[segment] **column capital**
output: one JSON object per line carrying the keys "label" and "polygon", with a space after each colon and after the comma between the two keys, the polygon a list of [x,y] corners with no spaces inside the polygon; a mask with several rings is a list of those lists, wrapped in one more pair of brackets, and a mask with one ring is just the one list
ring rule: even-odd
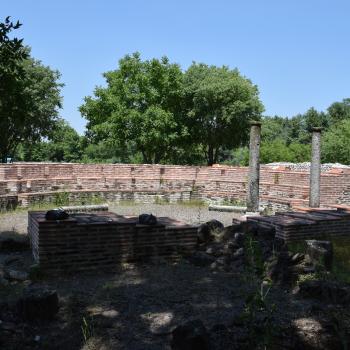
{"label": "column capital", "polygon": [[261,127],[262,123],[261,121],[251,121],[248,123],[252,126],[256,126]]}
{"label": "column capital", "polygon": [[323,128],[321,127],[312,127],[311,131],[312,129],[312,132],[322,132]]}

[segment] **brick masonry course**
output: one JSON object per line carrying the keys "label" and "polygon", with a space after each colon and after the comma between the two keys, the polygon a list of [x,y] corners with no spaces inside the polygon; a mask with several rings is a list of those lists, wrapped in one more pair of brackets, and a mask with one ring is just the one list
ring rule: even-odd
{"label": "brick masonry course", "polygon": [[342,208],[340,205],[337,209],[329,210],[303,208],[296,212],[282,212],[272,216],[250,217],[247,218],[248,225],[254,226],[255,225],[273,228],[275,231],[275,237],[287,241],[299,241],[307,239],[318,239],[343,236],[349,237],[350,233],[350,207]]}
{"label": "brick masonry course", "polygon": [[45,211],[29,211],[28,216],[28,232],[35,261],[40,264],[41,269],[52,271],[73,271],[112,267],[121,262],[128,262],[144,260],[155,258],[176,259],[183,255],[194,252],[197,242],[197,226],[189,225],[167,217],[159,218],[157,225],[148,226],[138,224],[138,217],[128,217],[109,212],[72,214],[67,220],[51,221],[45,219]]}
{"label": "brick masonry course", "polygon": [[[183,201],[194,199],[201,199],[220,202],[225,199],[246,200],[246,195],[248,168],[231,166],[214,166],[210,167],[202,166],[109,164],[39,163],[16,163],[0,165],[0,206],[4,208],[15,202],[24,207],[42,201],[53,202],[58,193],[69,193],[69,199],[74,200],[84,196],[99,196],[106,200],[116,201],[123,200],[133,200],[141,202],[163,199],[170,202]],[[287,167],[261,166],[260,189],[260,199],[262,203],[286,209],[294,206],[307,205],[309,196],[309,170],[299,171],[291,170]],[[333,169],[321,173],[321,206],[326,206],[334,204],[350,204],[350,170],[346,168]]]}

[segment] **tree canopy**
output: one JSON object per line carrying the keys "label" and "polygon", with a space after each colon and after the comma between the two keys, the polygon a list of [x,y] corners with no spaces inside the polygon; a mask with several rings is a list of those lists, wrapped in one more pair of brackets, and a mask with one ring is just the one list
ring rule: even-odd
{"label": "tree canopy", "polygon": [[85,102],[79,110],[88,121],[87,127],[88,135],[93,141],[110,140],[120,147],[125,147],[129,143],[133,143],[142,155],[144,163],[157,163],[177,159],[187,151],[204,151],[208,164],[212,164],[218,160],[220,150],[226,147],[235,147],[246,139],[249,119],[259,118],[263,108],[258,96],[258,90],[249,80],[241,76],[238,71],[223,67],[208,66],[204,64],[192,64],[186,72],[182,72],[177,64],[169,63],[168,58],[141,61],[140,54],[136,53],[122,58],[117,69],[104,74],[108,86],[95,88],[94,97],[86,97]]}
{"label": "tree canopy", "polygon": [[249,121],[253,119],[259,119],[262,111],[263,107],[258,97],[258,89],[247,79],[241,76],[237,69],[231,70],[227,67],[219,67],[202,64],[193,63],[185,73],[184,83],[185,99],[185,103],[187,107],[187,116],[186,120],[192,141],[200,144],[203,148],[208,165],[212,165],[218,161],[221,151],[225,148],[234,148],[246,141],[249,129]]}
{"label": "tree canopy", "polygon": [[61,106],[60,88],[63,86],[58,81],[60,75],[57,71],[53,71],[48,67],[44,66],[41,62],[30,57],[30,52],[29,48],[24,46],[22,39],[15,38],[11,39],[9,36],[12,30],[18,29],[21,25],[20,23],[13,24],[8,17],[4,23],[0,23],[0,159],[4,160],[6,157],[14,154],[17,147],[21,142],[33,142],[38,141],[42,137],[48,136],[58,117],[58,110]]}
{"label": "tree canopy", "polygon": [[88,134],[93,141],[108,140],[117,146],[127,148],[127,143],[133,143],[138,151],[142,153],[144,163],[156,163],[169,158],[182,132],[181,126],[178,122],[178,116],[180,110],[182,87],[182,74],[178,65],[169,63],[167,58],[142,61],[139,54],[135,54],[126,56],[120,60],[118,69],[104,74],[107,84],[106,88],[97,87],[94,93],[95,97],[85,97],[85,104],[79,109],[88,122],[87,126]]}

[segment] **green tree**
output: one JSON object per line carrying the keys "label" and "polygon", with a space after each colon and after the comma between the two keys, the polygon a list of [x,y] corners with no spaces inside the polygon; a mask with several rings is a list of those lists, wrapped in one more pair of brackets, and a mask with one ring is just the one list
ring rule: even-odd
{"label": "green tree", "polygon": [[161,60],[155,59],[142,61],[139,53],[126,56],[119,61],[119,66],[116,70],[104,73],[107,83],[107,88],[99,87],[95,89],[94,97],[86,97],[85,102],[80,108],[82,115],[88,120],[87,129],[87,137],[96,143],[102,140],[108,140],[110,144],[121,149],[128,149],[128,143],[133,143],[138,151],[142,154],[143,161],[147,163],[158,163],[170,159],[174,150],[181,138],[186,132],[179,121],[179,117],[181,110],[182,74],[179,66],[175,64],[170,64],[168,59],[164,56]]}
{"label": "green tree", "polygon": [[265,116],[262,120],[262,126],[261,135],[262,141],[272,141],[278,138],[287,139],[288,137],[288,119],[277,116],[271,117]]}
{"label": "green tree", "polygon": [[330,120],[332,124],[335,124],[345,119],[350,119],[350,98],[347,98],[342,100],[342,102],[336,102],[329,106],[327,110],[329,115]]}
{"label": "green tree", "polygon": [[328,131],[324,133],[323,137],[322,148],[322,162],[339,162],[345,164],[350,164],[350,119],[344,119],[331,127]]}
{"label": "green tree", "polygon": [[246,141],[249,129],[249,121],[253,119],[259,119],[262,111],[263,107],[258,97],[258,89],[251,81],[241,76],[237,69],[231,70],[225,66],[221,67],[209,66],[202,64],[193,63],[186,72],[184,80],[185,104],[187,110],[185,122],[188,128],[191,142],[193,142],[201,145],[208,165],[212,165],[218,161],[220,154],[224,148],[233,148],[238,146]]}
{"label": "green tree", "polygon": [[61,105],[60,89],[63,85],[58,83],[59,73],[44,66],[38,61],[30,57],[30,50],[23,46],[23,41],[16,38],[10,39],[9,35],[11,31],[20,27],[20,23],[13,24],[8,17],[4,23],[0,23],[0,159],[3,160],[8,156],[14,154],[17,147],[20,143],[27,142],[34,142],[49,134],[58,117],[58,109]]}
{"label": "green tree", "polygon": [[48,139],[34,144],[24,143],[20,152],[20,158],[26,161],[40,161],[71,162],[77,162],[82,159],[83,151],[82,137],[63,119],[59,119],[54,126]]}

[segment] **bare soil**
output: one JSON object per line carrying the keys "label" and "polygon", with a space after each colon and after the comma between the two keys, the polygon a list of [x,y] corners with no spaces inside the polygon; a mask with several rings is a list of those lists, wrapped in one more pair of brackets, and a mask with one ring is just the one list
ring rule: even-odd
{"label": "bare soil", "polygon": [[[171,349],[171,331],[177,326],[189,320],[200,319],[209,330],[216,325],[225,325],[228,331],[214,337],[213,349],[241,349],[238,339],[243,331],[240,322],[241,316],[247,307],[247,296],[259,292],[260,282],[247,273],[214,271],[207,267],[197,267],[190,264],[184,259],[176,263],[172,263],[156,260],[147,264],[125,264],[112,271],[55,276],[37,276],[34,281],[12,282],[6,287],[0,286],[0,349],[96,350],[122,349],[139,350],[156,349],[162,350]],[[338,327],[338,341],[332,341],[337,334],[336,325],[328,316],[330,307],[333,315],[339,309],[334,306],[321,305],[317,302],[301,300],[295,297],[291,289],[282,286],[274,285],[268,294],[266,301],[273,311],[274,332],[275,340],[268,349],[342,349],[339,340],[344,332],[342,326]],[[59,297],[60,311],[54,321],[27,323],[22,321],[16,314],[16,303],[24,287],[30,283],[41,284],[57,290]],[[204,222],[214,218],[221,221],[227,226],[232,222],[232,213],[210,212],[204,207],[146,204],[148,205],[127,205],[114,206],[110,209],[120,214],[137,215],[143,213],[152,213],[158,216],[168,216],[192,223]],[[8,235],[21,236],[26,234],[27,212],[15,212],[0,215],[0,238]],[[19,252],[0,252],[0,264],[10,257],[18,257],[26,271],[32,262],[30,250]],[[341,307],[339,312],[344,314],[349,311],[347,307]]]}

